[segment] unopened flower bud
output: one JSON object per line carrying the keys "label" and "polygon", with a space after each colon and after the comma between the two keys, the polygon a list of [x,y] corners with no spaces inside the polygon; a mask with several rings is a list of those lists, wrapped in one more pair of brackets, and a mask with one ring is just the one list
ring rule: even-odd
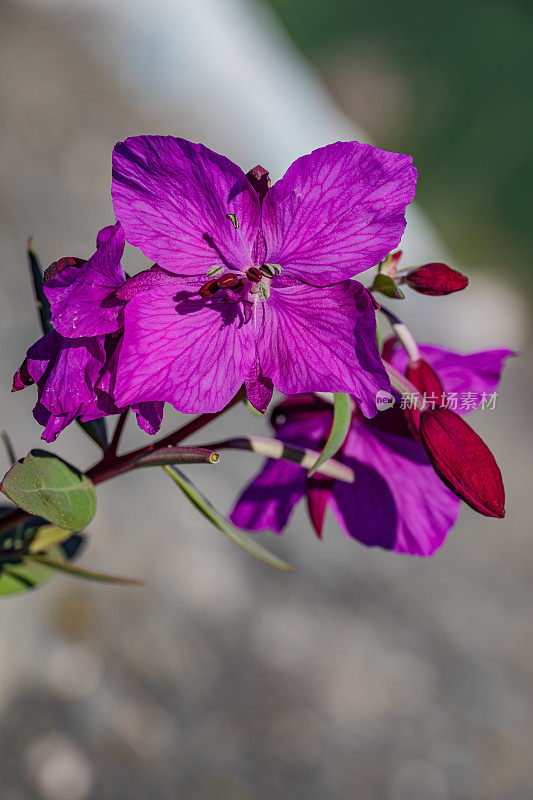
{"label": "unopened flower bud", "polygon": [[[443,400],[444,390],[439,377],[431,365],[425,359],[419,359],[409,362],[406,371],[406,377],[432,407],[443,405]],[[409,425],[414,435],[418,438],[418,434],[420,411],[417,407],[409,408],[407,412]]]}
{"label": "unopened flower bud", "polygon": [[420,293],[432,296],[441,296],[465,289],[469,282],[468,278],[459,272],[450,268],[446,264],[434,262],[426,264],[407,273],[405,281],[411,288]]}
{"label": "unopened flower bud", "polygon": [[322,476],[318,473],[307,478],[306,493],[307,504],[310,518],[317,537],[321,540],[326,511],[331,496],[334,483],[333,479]]}
{"label": "unopened flower bud", "polygon": [[457,414],[447,408],[438,407],[425,409],[420,415],[419,428],[422,443],[436,472],[451,490],[475,510],[484,515],[501,518],[505,516],[505,492],[500,470],[490,450],[474,430]]}

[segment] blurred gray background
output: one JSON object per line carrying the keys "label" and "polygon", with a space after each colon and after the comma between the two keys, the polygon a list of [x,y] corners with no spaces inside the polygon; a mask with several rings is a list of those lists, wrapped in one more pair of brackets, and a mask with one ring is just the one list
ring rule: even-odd
{"label": "blurred gray background", "polygon": [[[346,539],[330,519],[323,542],[316,541],[300,508],[283,538],[263,540],[297,567],[296,575],[278,574],[239,551],[194,513],[161,470],[146,471],[103,485],[84,565],[146,578],[145,589],[107,588],[58,577],[35,593],[0,601],[0,800],[360,800],[515,800],[533,796],[533,549],[531,545],[531,295],[526,283],[529,247],[526,219],[528,156],[522,144],[533,110],[523,88],[533,27],[526,4],[447,4],[437,12],[413,0],[401,4],[405,15],[388,17],[382,3],[227,0],[45,0],[0,2],[0,231],[1,427],[9,430],[20,456],[39,443],[40,427],[32,420],[33,390],[10,395],[11,376],[38,333],[25,261],[25,240],[31,233],[45,265],[62,256],[91,254],[97,229],[114,221],[109,193],[111,149],[117,140],[136,133],[171,133],[202,142],[249,168],[260,161],[277,179],[295,157],[327,142],[355,137],[412,153],[420,170],[419,205],[409,211],[405,264],[444,258],[470,275],[471,287],[460,295],[441,300],[416,296],[400,309],[419,338],[463,349],[510,345],[523,353],[507,367],[496,411],[479,412],[473,423],[496,452],[508,489],[508,517],[504,522],[487,520],[465,508],[444,549],[427,562],[370,550]],[[258,465],[253,455],[227,453],[217,467],[190,467],[189,474],[225,512]],[[239,407],[205,433],[208,439],[238,431],[266,432],[266,424]],[[52,448],[83,467],[97,458],[96,449],[72,428]],[[130,272],[146,264],[132,248],[126,258]],[[144,441],[131,424],[125,444]],[[167,410],[165,429],[178,425],[178,415]]]}

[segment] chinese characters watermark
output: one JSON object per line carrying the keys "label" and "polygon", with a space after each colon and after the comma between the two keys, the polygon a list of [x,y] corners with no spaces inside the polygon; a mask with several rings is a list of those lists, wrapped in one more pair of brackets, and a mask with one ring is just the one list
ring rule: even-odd
{"label": "chinese characters watermark", "polygon": [[419,394],[406,392],[401,395],[400,408],[404,410],[416,408],[419,404],[420,398],[423,400],[425,407],[433,408],[440,406],[453,411],[470,411],[478,408],[482,410],[493,410],[495,409],[498,396],[497,392],[490,393],[482,392],[462,391],[464,392],[452,392],[439,394],[435,393],[423,393]]}

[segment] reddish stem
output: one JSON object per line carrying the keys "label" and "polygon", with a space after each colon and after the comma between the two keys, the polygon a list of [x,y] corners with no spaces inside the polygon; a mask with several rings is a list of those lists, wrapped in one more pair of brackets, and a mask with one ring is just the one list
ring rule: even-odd
{"label": "reddish stem", "polygon": [[[167,447],[177,445],[227,411],[243,399],[245,391],[241,390],[221,411],[213,413],[200,415],[162,439],[158,441],[120,456],[113,452],[113,447],[118,445],[124,422],[118,421],[109,450],[104,455],[102,459],[85,473],[92,480],[93,484],[98,484],[130,470],[138,457],[147,453]],[[0,518],[0,533],[35,516],[17,507],[10,513]]]}
{"label": "reddish stem", "polygon": [[112,440],[106,452],[105,456],[115,456],[117,452],[120,441],[121,436],[128,416],[129,409],[126,409],[119,417],[113,435]]}

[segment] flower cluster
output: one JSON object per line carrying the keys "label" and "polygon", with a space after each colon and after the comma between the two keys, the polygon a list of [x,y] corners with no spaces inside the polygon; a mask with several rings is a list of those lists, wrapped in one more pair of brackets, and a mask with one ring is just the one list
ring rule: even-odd
{"label": "flower cluster", "polygon": [[[410,157],[354,142],[332,144],[296,160],[274,186],[260,165],[245,174],[236,164],[202,146],[169,136],[138,136],[116,144],[113,155],[112,197],[117,222],[99,232],[95,252],[86,260],[66,256],[45,271],[43,289],[51,308],[50,330],[30,348],[14,379],[14,391],[35,383],[39,396],[33,413],[49,443],[75,419],[86,422],[133,409],[140,427],[151,435],[159,431],[165,402],[181,413],[217,414],[241,396],[264,414],[276,389],[286,397],[271,413],[275,436],[284,446],[322,451],[335,424],[333,395],[349,395],[351,415],[334,459],[347,467],[350,480],[336,478],[325,466],[312,474],[295,462],[271,458],[236,503],[231,520],[241,528],[283,530],[296,503],[305,496],[315,531],[321,536],[326,509],[330,505],[345,533],[366,544],[415,555],[429,555],[440,546],[457,516],[460,498],[488,516],[503,516],[503,484],[492,454],[460,416],[495,391],[508,349],[463,355],[427,345],[418,347],[404,325],[385,309],[395,335],[379,349],[376,323],[377,293],[402,298],[401,284],[430,297],[465,289],[468,279],[441,263],[431,263],[398,272],[399,251],[394,253],[405,228],[405,209],[414,197],[417,175]],[[126,242],[140,250],[154,265],[128,278],[120,264]],[[453,411],[445,399],[466,391],[471,401]],[[369,289],[354,278],[377,265],[374,285]],[[393,398],[393,406],[381,411],[378,398],[385,393]]]}

